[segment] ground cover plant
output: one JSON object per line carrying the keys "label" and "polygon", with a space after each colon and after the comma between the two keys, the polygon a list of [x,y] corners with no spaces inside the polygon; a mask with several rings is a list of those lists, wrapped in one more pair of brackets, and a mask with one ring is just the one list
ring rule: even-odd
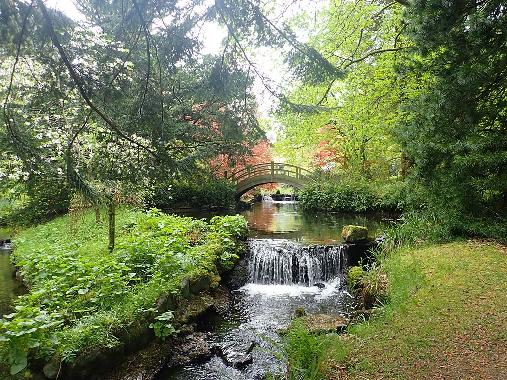
{"label": "ground cover plant", "polygon": [[230,269],[244,249],[241,239],[246,235],[246,221],[240,216],[213,217],[209,222],[164,214],[156,210],[144,212],[121,208],[117,216],[118,230],[116,249],[110,254],[107,247],[107,223],[96,223],[93,211],[58,218],[49,223],[26,229],[17,236],[12,260],[18,268],[29,290],[28,294],[19,297],[15,302],[15,312],[0,319],[0,369],[15,374],[24,370],[31,360],[55,358],[61,361],[72,362],[78,355],[95,350],[110,348],[120,345],[122,337],[129,328],[151,326],[157,336],[164,338],[175,333],[170,310],[157,309],[157,300],[166,295],[180,296],[182,279],[208,278],[212,286],[217,286],[222,271]]}
{"label": "ground cover plant", "polygon": [[[371,319],[351,326],[345,334],[311,338],[307,330],[297,325],[287,339],[291,376],[300,373],[306,373],[305,379],[334,379],[338,378],[359,379],[401,379],[466,378],[472,374],[474,379],[498,379],[507,377],[507,367],[504,359],[507,352],[507,318],[507,248],[497,243],[476,240],[398,249],[382,260],[382,268],[389,276],[389,304],[376,310]],[[312,347],[298,348],[300,339],[314,341]],[[294,336],[302,337],[294,341]]]}

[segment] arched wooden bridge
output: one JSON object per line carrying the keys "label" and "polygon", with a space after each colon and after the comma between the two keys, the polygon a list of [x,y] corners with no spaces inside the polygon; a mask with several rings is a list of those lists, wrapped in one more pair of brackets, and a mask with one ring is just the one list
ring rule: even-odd
{"label": "arched wooden bridge", "polygon": [[228,178],[236,184],[236,197],[239,199],[243,194],[257,186],[269,183],[281,183],[289,185],[299,189],[312,180],[310,171],[294,165],[271,162],[246,167],[246,168],[233,173]]}

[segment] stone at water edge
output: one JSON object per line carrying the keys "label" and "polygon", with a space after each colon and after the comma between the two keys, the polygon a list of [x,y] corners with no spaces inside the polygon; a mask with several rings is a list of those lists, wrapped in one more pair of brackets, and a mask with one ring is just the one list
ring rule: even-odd
{"label": "stone at water edge", "polygon": [[232,342],[226,343],[220,346],[215,346],[215,351],[218,357],[222,359],[226,365],[236,369],[241,369],[245,367],[253,362],[253,358],[251,354],[257,342],[251,341],[250,342],[242,343]]}
{"label": "stone at water edge", "polygon": [[368,231],[367,227],[354,225],[347,225],[343,227],[342,232],[342,236],[347,243],[352,243],[363,242],[367,240],[368,238]]}

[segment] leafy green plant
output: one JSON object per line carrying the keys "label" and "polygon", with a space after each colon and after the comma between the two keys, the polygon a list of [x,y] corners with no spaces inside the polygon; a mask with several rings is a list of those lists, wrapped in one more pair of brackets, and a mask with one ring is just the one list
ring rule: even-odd
{"label": "leafy green plant", "polygon": [[174,318],[173,311],[167,311],[155,317],[156,322],[150,323],[149,327],[153,329],[156,336],[164,341],[168,337],[172,336],[178,333],[174,326],[170,323]]}
{"label": "leafy green plant", "polygon": [[57,355],[68,363],[87,350],[106,350],[121,344],[122,337],[131,326],[147,326],[151,323],[156,335],[162,338],[176,333],[170,323],[172,316],[170,312],[161,314],[153,322],[153,310],[157,308],[158,300],[168,295],[178,296],[183,278],[198,279],[202,276],[209,277],[211,286],[217,286],[220,272],[232,267],[245,248],[242,241],[247,233],[246,222],[242,216],[216,217],[209,223],[191,218],[164,214],[158,210],[145,212],[120,207],[116,215],[119,228],[116,249],[110,254],[107,248],[107,223],[97,223],[92,210],[56,219],[48,223],[24,230],[16,236],[12,258],[31,291],[16,300],[16,312],[0,321],[0,362],[18,371],[26,364],[24,358],[38,357],[45,359]]}
{"label": "leafy green plant", "polygon": [[228,208],[234,204],[235,190],[235,186],[229,181],[219,178],[212,174],[206,174],[206,175],[190,177],[164,182],[157,185],[155,192],[151,201],[156,207],[175,207],[214,208]]}
{"label": "leafy green plant", "polygon": [[288,359],[288,365],[287,378],[291,380],[307,379],[310,380],[318,380],[324,378],[320,371],[320,367],[326,350],[326,341],[310,333],[306,325],[301,320],[296,319],[289,328],[288,332],[284,338],[283,347]]}

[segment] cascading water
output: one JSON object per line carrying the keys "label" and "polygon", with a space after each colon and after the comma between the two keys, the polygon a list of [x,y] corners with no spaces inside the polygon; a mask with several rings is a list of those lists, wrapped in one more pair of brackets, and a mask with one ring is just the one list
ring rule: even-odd
{"label": "cascading water", "polygon": [[245,211],[251,231],[251,238],[248,242],[249,252],[234,271],[238,278],[231,294],[231,302],[227,310],[222,310],[212,323],[213,329],[209,332],[208,339],[211,346],[225,347],[224,352],[233,347],[238,352],[248,352],[243,349],[255,342],[256,346],[249,354],[252,362],[241,368],[233,367],[217,355],[205,362],[194,363],[180,368],[170,369],[158,375],[157,380],[253,380],[266,378],[268,373],[283,379],[286,368],[281,358],[279,331],[287,328],[293,319],[296,311],[303,308],[307,314],[346,315],[354,309],[354,300],[343,285],[348,258],[352,261],[354,253],[345,246],[340,246],[340,236],[338,232],[344,224],[366,224],[360,220],[341,220],[342,216],[335,216],[314,218],[304,217],[297,211],[297,204],[269,201],[256,204],[251,210]]}
{"label": "cascading water", "polygon": [[341,276],[346,263],[346,246],[304,246],[293,241],[280,239],[251,239],[249,243],[250,256],[249,260],[250,282],[260,284],[302,285],[312,286],[319,282],[327,282]]}

